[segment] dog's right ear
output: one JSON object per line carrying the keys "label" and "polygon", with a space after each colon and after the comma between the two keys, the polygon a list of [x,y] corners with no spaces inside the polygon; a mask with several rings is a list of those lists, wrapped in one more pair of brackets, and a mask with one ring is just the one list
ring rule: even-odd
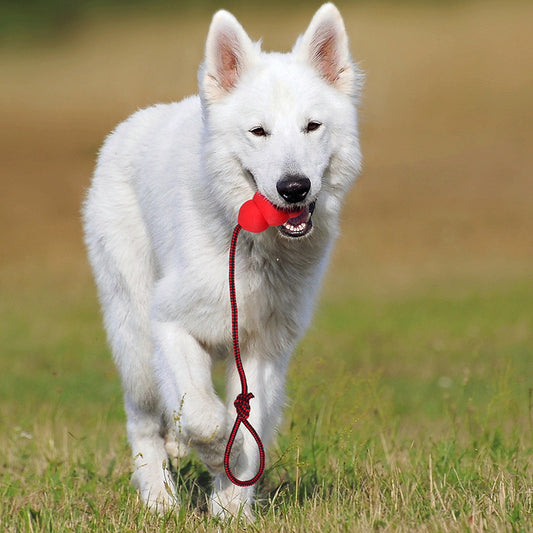
{"label": "dog's right ear", "polygon": [[209,30],[206,43],[205,61],[200,76],[200,83],[204,98],[209,102],[217,100],[230,92],[236,85],[243,72],[252,65],[258,54],[256,47],[235,17],[225,10],[220,10],[213,17]]}

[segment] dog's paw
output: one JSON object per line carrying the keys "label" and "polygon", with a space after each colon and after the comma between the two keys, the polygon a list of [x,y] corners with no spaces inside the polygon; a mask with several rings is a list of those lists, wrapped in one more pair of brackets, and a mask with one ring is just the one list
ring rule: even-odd
{"label": "dog's paw", "polygon": [[160,471],[155,472],[151,472],[141,467],[134,472],[131,479],[132,486],[137,489],[142,500],[147,507],[155,513],[163,514],[178,507],[179,503],[177,496],[175,483],[169,471],[163,466]]}
{"label": "dog's paw", "polygon": [[[218,430],[206,438],[202,439],[190,440],[196,450],[200,458],[205,464],[211,474],[215,475],[224,471],[224,457],[232,426],[227,427],[222,431]],[[230,459],[230,466],[232,467],[237,463],[243,447],[243,436],[241,431],[238,431],[233,444]]]}
{"label": "dog's paw", "polygon": [[[212,493],[209,500],[209,511],[212,516],[224,520],[237,520],[245,524],[249,524],[255,522],[255,517],[252,508],[252,501],[253,497],[249,490],[245,488],[237,487],[231,484],[224,489],[215,489]],[[215,486],[219,484],[215,481]]]}
{"label": "dog's paw", "polygon": [[[224,423],[214,429],[211,434],[199,436],[198,434],[191,436],[190,443],[196,450],[200,458],[205,464],[207,468],[212,475],[218,474],[224,471],[224,456],[234,421],[227,417]],[[243,447],[243,440],[242,432],[238,431],[231,450],[230,463],[232,467],[236,464],[238,460]]]}
{"label": "dog's paw", "polygon": [[[223,404],[216,406],[212,406],[201,413],[195,413],[194,417],[191,416],[184,418],[184,434],[187,438],[187,444],[196,450],[200,459],[204,462],[210,473],[214,475],[224,471],[224,456],[229,437],[233,427],[234,421],[227,412]],[[232,459],[237,459],[243,446],[243,436],[239,430],[232,449]]]}

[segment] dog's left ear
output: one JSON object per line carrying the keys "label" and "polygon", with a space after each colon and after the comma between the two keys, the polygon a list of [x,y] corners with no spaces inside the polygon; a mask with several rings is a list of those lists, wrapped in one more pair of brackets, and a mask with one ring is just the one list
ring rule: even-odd
{"label": "dog's left ear", "polygon": [[237,84],[244,71],[252,65],[257,55],[256,47],[235,17],[230,13],[224,10],[220,10],[213,17],[209,30],[206,43],[205,60],[200,75],[200,84],[204,97],[209,101],[214,101],[229,93]]}
{"label": "dog's left ear", "polygon": [[315,14],[306,32],[298,40],[293,50],[294,55],[311,64],[326,81],[342,92],[352,97],[357,97],[360,88],[361,76],[352,61],[349,50],[348,38],[342,17],[337,8],[331,3],[326,3]]}

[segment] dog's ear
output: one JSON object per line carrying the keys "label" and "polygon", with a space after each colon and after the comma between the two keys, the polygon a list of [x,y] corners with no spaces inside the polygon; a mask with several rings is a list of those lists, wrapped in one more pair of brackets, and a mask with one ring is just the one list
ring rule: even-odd
{"label": "dog's ear", "polygon": [[257,55],[256,47],[235,17],[225,10],[220,10],[213,17],[208,34],[206,44],[205,60],[200,77],[200,82],[204,97],[209,101],[214,101],[224,96],[234,88],[243,72],[250,67]]}
{"label": "dog's ear", "polygon": [[326,81],[342,92],[353,97],[357,96],[360,88],[361,76],[352,61],[349,50],[348,38],[342,17],[337,8],[331,3],[326,3],[315,14],[306,32],[298,40],[293,50],[294,55],[311,64]]}

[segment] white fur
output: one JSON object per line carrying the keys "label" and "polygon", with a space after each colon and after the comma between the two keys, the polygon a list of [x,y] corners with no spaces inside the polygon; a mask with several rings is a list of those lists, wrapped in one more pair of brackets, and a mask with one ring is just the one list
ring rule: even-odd
{"label": "white fur", "polygon": [[[168,462],[194,448],[215,478],[210,510],[219,516],[241,512],[250,517],[255,488],[233,487],[223,471],[223,452],[236,414],[232,403],[240,388],[232,357],[228,276],[228,249],[240,206],[258,190],[278,206],[286,206],[275,185],[285,174],[307,175],[312,185],[305,202],[316,200],[312,233],[302,238],[286,238],[274,227],[260,234],[241,232],[236,255],[236,277],[242,357],[252,399],[250,421],[267,445],[271,440],[284,404],[284,383],[289,357],[309,325],[316,296],[337,231],[342,199],[360,170],[356,111],[361,75],[352,62],[342,18],[333,4],[322,5],[290,54],[264,53],[252,42],[235,18],[223,10],[215,14],[207,37],[205,61],[199,72],[200,94],[177,103],[155,106],[135,113],[106,138],[83,210],[86,243],[98,290],[110,345],[123,383],[128,435],[135,463],[133,481],[146,504],[157,510],[176,505],[174,481],[169,473]],[[240,479],[254,476],[258,465],[257,447],[247,431],[239,432],[232,457],[234,472]],[[228,358],[227,401],[223,402],[215,392],[211,378],[211,363],[216,356]],[[315,132],[304,131],[311,119],[322,124]],[[270,135],[259,137],[249,131],[261,125]]]}

